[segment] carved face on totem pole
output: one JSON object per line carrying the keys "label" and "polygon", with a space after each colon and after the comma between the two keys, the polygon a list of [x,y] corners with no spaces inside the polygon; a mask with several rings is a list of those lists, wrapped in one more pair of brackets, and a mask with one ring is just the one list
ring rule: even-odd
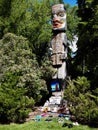
{"label": "carved face on totem pole", "polygon": [[52,7],[52,16],[53,28],[54,32],[56,30],[61,31],[65,31],[66,29],[66,13],[64,7],[64,5],[62,4],[58,4],[53,6]]}

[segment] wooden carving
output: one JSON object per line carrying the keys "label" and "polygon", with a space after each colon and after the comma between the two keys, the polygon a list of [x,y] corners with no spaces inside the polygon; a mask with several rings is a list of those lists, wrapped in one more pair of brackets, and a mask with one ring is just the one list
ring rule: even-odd
{"label": "wooden carving", "polygon": [[53,29],[53,34],[50,46],[51,52],[52,50],[51,56],[52,64],[55,69],[57,69],[57,73],[53,76],[54,79],[58,78],[59,79],[64,79],[66,76],[66,66],[67,50],[67,38],[65,33],[66,27],[66,13],[64,7],[64,5],[62,4],[59,4],[52,6],[52,21],[53,25],[52,23],[53,26],[52,31]]}

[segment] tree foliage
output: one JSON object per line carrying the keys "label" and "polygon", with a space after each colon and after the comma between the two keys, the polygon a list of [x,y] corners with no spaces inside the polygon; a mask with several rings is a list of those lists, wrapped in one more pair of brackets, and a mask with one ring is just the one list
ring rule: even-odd
{"label": "tree foliage", "polygon": [[98,32],[97,34],[98,30],[98,1],[96,0],[88,0],[90,1],[86,0],[85,1],[81,0],[83,1],[78,1],[79,6],[78,15],[81,19],[79,25],[79,39],[77,44],[78,48],[77,55],[77,64],[81,66],[82,70],[81,68],[83,74],[87,74],[89,76],[90,80],[95,79],[91,82],[93,82],[93,84],[98,85],[97,79],[98,77],[98,47],[97,40],[98,42]]}
{"label": "tree foliage", "polygon": [[[0,56],[1,54],[0,61],[0,104],[0,122],[6,121],[15,121],[13,122],[24,120],[27,115],[28,109],[33,107],[34,103],[39,102],[42,96],[41,91],[47,92],[47,89],[45,81],[42,79],[41,78],[41,72],[39,71],[39,67],[34,55],[28,45],[28,42],[26,38],[20,37],[10,33],[7,33],[0,42]],[[19,113],[19,114],[16,113],[20,112]],[[3,117],[4,115],[4,119]],[[13,119],[12,117],[13,115]]]}
{"label": "tree foliage", "polygon": [[[97,97],[98,91],[97,87],[98,83],[97,78],[98,80],[98,43],[97,45],[98,37],[98,13],[98,1],[96,0],[78,0],[78,10],[77,12],[80,19],[78,26],[78,40],[77,45],[78,49],[76,53],[76,55],[73,60],[73,66],[74,72],[72,76],[73,80],[68,82],[68,85],[64,93],[65,97],[68,101],[71,106],[70,107],[72,113],[77,119],[79,122],[89,124],[95,126],[97,125],[98,127],[98,99]],[[82,77],[77,77],[79,76],[84,76]],[[89,80],[89,81],[87,80],[88,78]]]}
{"label": "tree foliage", "polygon": [[84,124],[94,125],[98,125],[98,106],[97,108],[98,101],[98,97],[93,94],[91,90],[90,81],[88,81],[86,77],[78,77],[76,80],[68,81],[68,84],[66,89],[64,93],[64,98],[68,101],[70,108],[70,110],[73,116],[75,116],[76,120],[81,123]]}
{"label": "tree foliage", "polygon": [[66,11],[67,15],[67,35],[68,41],[70,41],[72,45],[72,41],[74,40],[74,36],[77,35],[78,37],[78,33],[77,26],[78,28],[79,19],[77,15],[77,13],[78,7],[76,6],[71,7],[69,4],[65,4]]}
{"label": "tree foliage", "polygon": [[[48,0],[44,1],[32,0],[24,1],[26,0],[19,0],[15,1],[11,0],[10,1],[7,5],[8,5],[8,8],[5,7],[7,6],[3,6],[6,4],[6,0],[2,0],[1,5],[1,6],[3,9],[3,10],[1,9],[0,13],[2,14],[0,17],[0,21],[1,33],[0,37],[2,37],[5,33],[9,32],[14,33],[17,35],[21,35],[27,38],[30,42],[30,47],[32,48],[33,54],[34,52],[37,56],[37,58],[40,62],[41,57],[43,57],[44,56],[46,52],[47,44],[50,40],[51,34],[51,25],[49,24],[50,18],[51,14],[50,16],[51,7],[50,3]],[[7,16],[6,12],[9,12]],[[7,11],[4,11],[5,10]]]}
{"label": "tree foliage", "polygon": [[30,100],[30,98],[26,96],[26,92],[27,92],[26,88],[21,87],[17,86],[17,83],[19,79],[19,74],[17,73],[12,73],[8,72],[1,78],[3,79],[0,79],[1,82],[0,87],[0,121],[1,123],[18,122],[24,122],[26,117],[28,117],[28,113],[30,112],[30,106],[34,105],[34,101],[32,97]]}

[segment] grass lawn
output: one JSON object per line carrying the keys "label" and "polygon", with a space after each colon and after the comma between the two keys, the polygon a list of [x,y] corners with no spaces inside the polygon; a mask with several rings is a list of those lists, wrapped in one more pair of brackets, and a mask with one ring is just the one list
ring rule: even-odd
{"label": "grass lawn", "polygon": [[47,122],[43,120],[44,121],[38,121],[40,122],[35,121],[31,121],[23,124],[18,124],[4,125],[0,125],[0,130],[70,130],[68,129],[75,130],[98,130],[98,128],[91,128],[87,126],[80,125],[76,126],[74,126],[71,128],[66,127],[62,127],[63,124],[62,123],[58,123],[56,119],[51,122]]}

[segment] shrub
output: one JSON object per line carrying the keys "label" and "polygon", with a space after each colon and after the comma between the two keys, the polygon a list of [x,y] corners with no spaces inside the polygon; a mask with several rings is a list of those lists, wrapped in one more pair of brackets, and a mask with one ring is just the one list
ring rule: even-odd
{"label": "shrub", "polygon": [[3,123],[10,122],[22,122],[28,114],[29,108],[30,108],[31,110],[35,103],[40,101],[43,95],[42,96],[42,92],[46,93],[47,92],[46,81],[41,78],[42,74],[41,74],[39,66],[37,62],[35,54],[33,53],[29,47],[29,43],[27,39],[21,36],[17,36],[13,34],[9,33],[4,35],[3,39],[0,40],[0,122],[5,122]]}
{"label": "shrub", "polygon": [[28,115],[29,110],[29,106],[35,105],[34,104],[34,100],[32,99],[30,99],[26,96],[25,95],[27,90],[26,89],[22,87],[18,87],[16,86],[19,79],[19,75],[15,73],[15,74],[10,73],[6,73],[4,77],[1,79],[4,81],[1,81],[0,88],[0,121],[1,123],[18,122],[23,122]]}
{"label": "shrub", "polygon": [[76,80],[68,81],[68,84],[66,88],[64,93],[64,97],[68,102],[70,106],[70,110],[73,116],[74,115],[78,121],[79,122],[83,123],[84,124],[90,124],[94,123],[95,122],[93,121],[98,119],[97,113],[98,114],[96,109],[97,105],[95,101],[96,101],[94,97],[95,97],[92,93],[90,89],[90,83],[87,79],[86,77],[78,77]]}

